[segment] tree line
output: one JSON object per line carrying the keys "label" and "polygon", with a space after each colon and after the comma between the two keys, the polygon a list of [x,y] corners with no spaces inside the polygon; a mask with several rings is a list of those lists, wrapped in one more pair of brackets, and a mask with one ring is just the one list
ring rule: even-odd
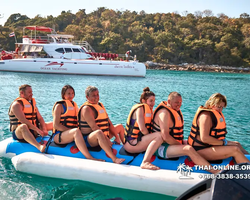
{"label": "tree line", "polygon": [[97,52],[114,53],[123,54],[128,50],[132,50],[133,54],[136,54],[138,59],[143,62],[148,61],[173,64],[187,63],[230,66],[241,67],[239,66],[250,67],[250,16],[246,13],[241,14],[239,18],[230,18],[222,13],[215,16],[211,10],[198,11],[193,14],[186,11],[181,14],[177,13],[162,13],[148,14],[144,11],[137,12],[128,10],[124,11],[114,10],[101,7],[87,15],[84,8],[74,14],[70,11],[63,11],[56,17],[51,16],[42,17],[38,15],[33,18],[28,17],[19,13],[12,14],[7,20],[3,27],[0,24],[0,49],[10,50],[14,50],[14,39],[9,37],[9,33],[14,31],[18,41],[21,42],[23,27],[32,25],[54,27],[57,32],[74,35],[76,40],[88,41],[95,50]]}

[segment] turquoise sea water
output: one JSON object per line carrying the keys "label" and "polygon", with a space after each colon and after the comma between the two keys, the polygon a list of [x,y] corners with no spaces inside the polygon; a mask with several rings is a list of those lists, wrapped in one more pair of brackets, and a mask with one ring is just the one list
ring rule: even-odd
{"label": "turquoise sea water", "polygon": [[[184,128],[186,140],[189,133],[192,120],[198,106],[203,105],[212,93],[219,92],[227,96],[228,102],[228,107],[223,110],[227,123],[228,133],[228,139],[240,141],[244,148],[250,151],[250,110],[249,106],[250,98],[250,74],[242,74],[211,73],[199,72],[186,72],[166,71],[148,70],[146,78],[95,76],[62,75],[42,74],[0,72],[0,140],[10,137],[7,111],[10,104],[18,95],[18,87],[23,84],[28,84],[32,85],[33,91],[33,95],[36,99],[39,110],[46,121],[51,121],[52,117],[51,110],[55,102],[60,99],[61,88],[66,84],[72,85],[75,89],[76,94],[75,99],[79,106],[86,100],[84,93],[85,89],[89,84],[99,88],[100,100],[105,106],[111,120],[114,124],[119,123],[125,124],[127,116],[133,104],[139,101],[140,95],[144,87],[148,86],[156,95],[156,103],[155,107],[163,100],[165,100],[171,91],[176,91],[182,94],[183,101],[182,110],[185,122]],[[0,199],[88,199],[99,200],[120,197],[124,199],[174,199],[160,195],[151,194],[111,188],[79,181],[67,181],[42,177],[16,172],[10,160],[5,158],[0,158]]]}

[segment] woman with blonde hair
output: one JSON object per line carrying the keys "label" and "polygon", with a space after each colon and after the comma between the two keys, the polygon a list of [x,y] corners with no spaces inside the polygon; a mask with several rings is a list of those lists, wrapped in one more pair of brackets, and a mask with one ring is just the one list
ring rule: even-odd
{"label": "woman with blonde hair", "polygon": [[225,139],[227,134],[226,125],[225,119],[222,111],[227,105],[227,100],[225,96],[219,93],[215,93],[206,101],[205,106],[200,106],[197,111],[194,117],[192,125],[190,134],[188,138],[188,144],[192,146],[201,156],[208,160],[214,160],[225,159],[229,157],[233,157],[237,163],[243,163],[250,161],[245,157],[244,153],[247,153],[241,146],[238,142],[229,141]]}

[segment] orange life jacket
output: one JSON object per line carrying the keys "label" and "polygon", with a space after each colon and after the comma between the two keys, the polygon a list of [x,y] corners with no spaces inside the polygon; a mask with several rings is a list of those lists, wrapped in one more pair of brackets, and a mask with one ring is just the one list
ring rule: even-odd
{"label": "orange life jacket", "polygon": [[[78,107],[76,103],[68,100],[61,100],[57,102],[56,102],[53,107],[52,110],[52,115],[54,112],[55,107],[57,104],[61,104],[65,103],[66,105],[66,112],[62,114],[61,113],[60,123],[64,126],[68,128],[74,128],[78,127],[77,120]],[[53,129],[53,133],[54,133],[58,130]]]}
{"label": "orange life jacket", "polygon": [[[127,119],[127,121],[125,131],[125,143],[127,140],[130,144],[130,145],[135,146],[140,140],[141,142],[141,138],[143,135],[139,128],[139,126],[136,119],[133,124],[131,124],[131,120],[134,113],[138,108],[143,107],[144,111],[144,119],[145,125],[149,132],[149,133],[151,132],[152,124],[152,120],[153,114],[152,110],[147,104],[143,103],[144,104],[137,104],[133,106],[131,110]],[[137,138],[137,143],[132,145],[129,141]]]}
{"label": "orange life jacket", "polygon": [[221,140],[225,139],[226,133],[227,135],[226,124],[225,119],[223,114],[218,112],[215,110],[211,109],[207,109],[202,106],[200,106],[197,111],[193,120],[190,134],[188,138],[188,144],[193,146],[194,142],[195,142],[203,146],[209,146],[209,144],[204,143],[200,140],[197,139],[197,136],[200,135],[199,125],[197,124],[197,120],[200,115],[203,111],[208,111],[212,113],[212,117],[216,120],[216,124],[210,129],[210,131],[209,135],[217,139]]}
{"label": "orange life jacket", "polygon": [[173,122],[173,127],[170,127],[169,134],[177,141],[182,144],[183,144],[183,131],[184,123],[183,116],[181,111],[177,112],[177,111],[167,106],[167,102],[166,101],[162,101],[157,107],[154,112],[153,118],[153,122],[152,129],[153,127],[153,132],[158,131],[160,131],[160,129],[159,125],[155,123],[154,119],[156,114],[160,109],[164,108],[168,110],[171,116],[171,118]]}
{"label": "orange life jacket", "polygon": [[97,118],[96,116],[95,121],[98,127],[102,130],[105,135],[109,137],[109,126],[108,115],[105,108],[101,102],[99,102],[96,104],[92,104],[87,101],[80,107],[78,114],[78,120],[79,128],[90,128],[90,127],[86,121],[82,121],[81,118],[81,111],[84,106],[89,106],[94,109],[97,115]]}
{"label": "orange life jacket", "polygon": [[[17,128],[20,124],[22,124],[16,117],[13,113],[13,115],[10,115],[11,108],[12,104],[16,101],[22,101],[23,109],[24,114],[27,120],[28,120],[34,125],[37,127],[38,125],[37,115],[37,111],[36,102],[34,98],[32,98],[32,100],[30,102],[28,101],[24,98],[18,97],[12,103],[9,109],[9,113],[8,111],[10,122],[10,131],[13,131]],[[12,129],[12,126],[17,126],[13,128],[13,130]]]}

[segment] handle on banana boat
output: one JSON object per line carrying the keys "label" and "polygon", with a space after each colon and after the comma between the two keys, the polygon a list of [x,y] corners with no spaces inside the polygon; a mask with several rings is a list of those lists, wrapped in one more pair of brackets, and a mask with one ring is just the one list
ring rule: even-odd
{"label": "handle on banana boat", "polygon": [[44,153],[47,153],[49,147],[52,142],[52,140],[54,136],[53,132],[50,136],[49,134],[50,137],[46,144],[46,147]]}

